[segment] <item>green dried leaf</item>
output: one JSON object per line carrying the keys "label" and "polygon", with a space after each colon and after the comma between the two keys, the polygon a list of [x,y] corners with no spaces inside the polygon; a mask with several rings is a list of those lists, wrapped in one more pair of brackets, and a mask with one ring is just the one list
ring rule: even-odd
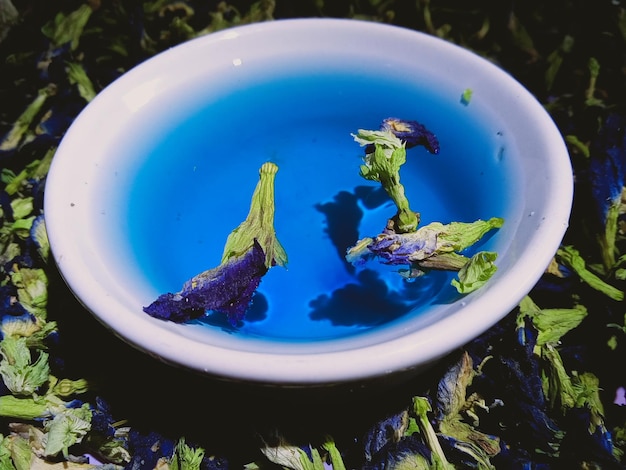
{"label": "green dried leaf", "polygon": [[45,426],[47,433],[47,440],[45,450],[45,456],[55,456],[61,452],[66,459],[68,456],[68,449],[73,445],[81,442],[83,438],[91,428],[91,422],[92,414],[89,403],[85,403],[79,408],[67,408],[61,412],[56,414],[52,420],[47,422]]}
{"label": "green dried leaf", "polygon": [[22,398],[11,395],[0,396],[0,416],[15,419],[31,420],[46,417],[50,415],[49,405],[47,401],[44,397],[30,397]]}
{"label": "green dried leaf", "polygon": [[[469,262],[469,258],[460,254],[452,252],[446,253],[438,253],[426,259],[419,261],[419,267],[425,269],[434,269],[441,270],[460,271]],[[408,278],[415,277],[411,275],[411,270],[401,270],[398,272]]]}
{"label": "green dried leaf", "polygon": [[18,23],[19,19],[19,13],[18,11],[10,0],[0,0],[0,43],[4,40],[13,26]]}
{"label": "green dried leaf", "polygon": [[0,265],[4,265],[15,258],[17,256],[21,254],[21,249],[19,244],[13,241],[9,241],[14,237],[10,237],[11,231],[4,227],[0,227]]}
{"label": "green dried leaf", "polygon": [[548,343],[557,344],[564,335],[580,325],[580,324],[587,315],[587,310],[584,306],[580,305],[573,308],[551,309],[540,309],[532,300],[528,295],[520,303],[520,307],[518,324],[523,324],[522,318],[527,317],[531,320],[538,332],[536,344],[540,347]]}
{"label": "green dried leaf", "polygon": [[431,470],[436,467],[431,466],[431,463],[424,457],[418,454],[410,454],[402,457],[400,461],[396,462],[394,466],[394,470]]}
{"label": "green dried leaf", "polygon": [[495,217],[487,220],[477,220],[473,222],[452,222],[448,224],[443,224],[438,222],[434,222],[425,227],[438,231],[438,251],[443,252],[462,251],[478,242],[485,234],[492,230],[503,226],[505,220]]}
{"label": "green dried leaf", "polygon": [[244,24],[260,22],[272,20],[274,19],[274,12],[276,5],[276,0],[261,0],[253,3],[250,7],[247,13],[244,17],[242,21]]}
{"label": "green dried leaf", "polygon": [[489,469],[494,468],[489,459],[500,452],[500,446],[499,439],[476,430],[471,424],[465,422],[462,412],[469,411],[472,406],[467,399],[467,389],[471,384],[475,374],[472,359],[465,351],[460,360],[449,369],[439,383],[437,391],[437,399],[440,404],[443,415],[440,419],[439,426],[439,433],[451,437],[455,440],[455,447],[462,452],[471,456],[478,464],[480,468]]}
{"label": "green dried leaf", "polygon": [[386,156],[390,157],[393,149],[400,148],[404,146],[403,142],[394,134],[387,130],[383,131],[379,130],[371,130],[359,129],[357,134],[352,134],[352,138],[363,147],[374,144],[381,146],[386,151]]}
{"label": "green dried leaf", "polygon": [[10,438],[10,449],[12,461],[16,470],[33,470],[34,453],[28,438],[13,434]]}
{"label": "green dried leaf", "polygon": [[2,174],[2,181],[6,183],[5,191],[11,196],[19,192],[28,180],[40,180],[46,176],[50,166],[55,150],[54,148],[49,149],[41,160],[35,160],[27,165],[25,167],[20,173],[16,175],[8,169],[3,169]]}
{"label": "green dried leaf", "polygon": [[273,20],[276,4],[275,0],[261,0],[251,4],[249,10],[244,15],[235,7],[225,2],[219,2],[215,11],[210,13],[211,21],[209,25],[195,34],[198,36],[211,33],[235,26],[258,22]]}
{"label": "green dried leaf", "polygon": [[413,405],[411,411],[413,420],[414,418],[420,431],[432,453],[431,458],[434,468],[445,470],[454,470],[454,466],[448,462],[434,429],[428,417],[428,413],[432,411],[430,403],[426,398],[417,396],[412,399]]}
{"label": "green dried leaf", "polygon": [[53,20],[42,27],[42,33],[52,41],[54,47],[62,46],[67,43],[71,43],[71,49],[76,50],[79,44],[80,37],[93,11],[91,7],[87,4],[83,4],[79,8],[68,14],[58,13]]}
{"label": "green dried leaf", "polygon": [[174,454],[169,464],[169,470],[200,470],[200,466],[204,457],[205,453],[204,449],[200,448],[193,448],[187,445],[184,438],[181,438],[177,443]]}
{"label": "green dried leaf", "polygon": [[124,448],[124,441],[114,436],[102,441],[96,441],[93,434],[87,435],[91,447],[96,449],[96,454],[101,457],[106,461],[114,464],[123,465],[131,461],[132,457],[128,449]]}
{"label": "green dried leaf", "polygon": [[[13,446],[12,439],[4,436],[0,434],[0,469],[5,470],[17,470],[13,462],[11,452]],[[30,448],[29,446],[28,451],[29,456],[31,455]],[[21,465],[19,470],[23,468]],[[30,464],[30,460],[28,463]]]}
{"label": "green dried leaf", "polygon": [[547,343],[556,343],[567,333],[580,325],[588,313],[586,307],[579,305],[574,308],[548,309],[542,309],[540,315],[532,320],[539,331],[536,343],[540,346]]}
{"label": "green dried leaf", "polygon": [[497,257],[497,253],[493,252],[479,252],[472,257],[461,269],[458,273],[458,280],[454,279],[450,282],[457,290],[460,294],[467,294],[476,290],[483,286],[493,275],[497,271],[497,267],[494,263]]}
{"label": "green dried leaf", "polygon": [[461,103],[466,106],[469,105],[473,95],[473,90],[470,88],[466,88],[463,92],[461,96]]}
{"label": "green dried leaf", "polygon": [[82,65],[75,62],[67,63],[68,78],[71,84],[76,84],[80,95],[88,102],[92,101],[97,94],[92,83]]}
{"label": "green dried leaf", "polygon": [[579,408],[586,408],[590,410],[592,415],[589,428],[589,433],[593,433],[599,428],[605,430],[604,421],[604,409],[600,395],[601,390],[599,380],[593,373],[587,372],[580,374],[573,372],[572,377],[572,384],[576,395],[575,406]]}
{"label": "green dried leaf", "polygon": [[297,470],[325,470],[324,464],[317,450],[311,448],[311,455],[314,457],[312,462],[306,452],[297,446],[284,445],[262,448],[261,450],[264,455],[269,461],[286,469]]}
{"label": "green dried leaf", "polygon": [[17,220],[10,225],[10,229],[13,234],[18,237],[22,239],[26,239],[29,237],[31,228],[34,221],[36,217],[32,216],[27,218]]}
{"label": "green dried leaf", "polygon": [[591,287],[596,290],[603,293],[613,300],[620,301],[624,299],[624,292],[606,283],[596,275],[587,269],[585,261],[577,250],[571,246],[563,246],[557,252],[557,257],[560,261],[571,269],[586,283]]}
{"label": "green dried leaf", "polygon": [[530,55],[533,59],[540,56],[536,49],[532,38],[528,31],[520,21],[518,17],[515,13],[511,12],[509,19],[508,27],[512,37],[513,42],[516,47]]}
{"label": "green dried leaf", "polygon": [[143,11],[146,15],[157,13],[162,15],[165,9],[170,2],[171,4],[171,0],[153,0],[151,1],[146,1],[142,2]]}
{"label": "green dried leaf", "polygon": [[439,426],[440,433],[451,437],[455,439],[455,448],[471,457],[476,463],[480,469],[489,470],[495,470],[496,467],[489,460],[500,453],[500,441],[498,437],[485,434],[475,429],[469,424],[463,421],[461,416],[457,416],[442,420]]}
{"label": "green dried leaf", "polygon": [[551,343],[547,343],[541,349],[541,355],[546,361],[547,366],[542,376],[542,380],[544,393],[552,408],[559,407],[563,414],[566,410],[575,406],[577,394],[575,391],[570,378],[565,368],[561,357],[557,350]]}
{"label": "green dried leaf", "polygon": [[599,75],[600,71],[600,65],[598,61],[594,57],[590,57],[588,62],[589,78],[589,82],[588,87],[585,93],[586,100],[585,103],[588,106],[594,106],[603,105],[602,100],[596,98],[595,95],[597,79]]}
{"label": "green dried leaf", "polygon": [[437,400],[440,405],[445,416],[454,416],[459,414],[466,404],[466,395],[467,387],[471,384],[475,374],[473,367],[473,361],[467,352],[464,352],[459,360],[451,367],[448,370],[438,384],[437,393]]}
{"label": "green dried leaf", "polygon": [[2,359],[0,362],[0,374],[5,385],[14,395],[21,396],[26,396],[31,395],[38,391],[40,387],[48,381],[50,371],[48,361],[48,355],[45,351],[40,351],[35,362],[31,361],[31,353],[24,338],[5,337],[0,343],[0,352]]}
{"label": "green dried leaf", "polygon": [[47,313],[46,309],[48,297],[48,291],[47,289],[48,279],[43,269],[24,268],[20,268],[11,273],[11,280],[18,290],[18,300],[26,310],[34,315],[41,320],[45,320]]}
{"label": "green dried leaf", "polygon": [[324,444],[323,443],[323,448],[329,455],[333,470],[346,470],[341,454],[337,448],[335,443],[332,437],[328,436]]}
{"label": "green dried leaf", "polygon": [[588,145],[580,141],[578,137],[574,135],[565,135],[565,141],[580,152],[583,155],[587,158],[591,157],[590,156],[590,151]]}
{"label": "green dried leaf", "polygon": [[32,213],[33,209],[33,197],[27,197],[23,198],[16,198],[11,200],[11,208],[13,212],[13,217],[16,221],[19,219],[24,219]]}
{"label": "green dried leaf", "polygon": [[548,91],[552,89],[554,82],[563,62],[565,56],[571,52],[574,44],[574,39],[571,35],[566,35],[563,40],[561,45],[547,57],[547,61],[549,65],[545,75],[545,80],[546,88]]}
{"label": "green dried leaf", "polygon": [[56,93],[56,86],[50,85],[39,90],[38,94],[21,115],[17,119],[8,133],[0,142],[0,151],[8,151],[17,149],[24,140],[27,133],[37,115],[42,109],[48,98]]}
{"label": "green dried leaf", "polygon": [[62,398],[69,397],[73,395],[85,393],[88,391],[89,386],[88,382],[84,379],[73,380],[69,379],[64,379],[58,380],[55,376],[50,376],[50,389],[49,393]]}
{"label": "green dried leaf", "polygon": [[601,254],[604,268],[608,270],[612,269],[616,261],[615,258],[617,252],[616,245],[616,239],[618,231],[618,221],[622,209],[619,202],[610,205],[607,212],[605,226],[603,231],[597,234],[597,239],[601,250]]}

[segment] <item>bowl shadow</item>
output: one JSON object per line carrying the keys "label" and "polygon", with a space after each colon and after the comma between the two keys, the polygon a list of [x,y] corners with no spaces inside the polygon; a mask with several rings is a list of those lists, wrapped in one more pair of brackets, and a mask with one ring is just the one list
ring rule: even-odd
{"label": "bowl shadow", "polygon": [[234,469],[261,458],[259,447],[278,435],[295,444],[315,444],[316,438],[320,442],[330,434],[345,452],[362,444],[362,440],[373,423],[405,408],[411,398],[427,384],[440,374],[436,365],[417,374],[411,372],[382,380],[336,384],[332,386],[281,387],[227,381],[220,378],[203,375],[164,362],[129,345],[102,324],[79,303],[55,268],[50,274],[48,310],[50,319],[57,322],[60,333],[50,348],[52,373],[61,378],[86,378],[90,383],[90,390],[83,399],[91,403],[97,396],[107,402],[115,419],[127,421],[127,425],[141,433],[156,432],[174,441],[183,436],[188,442],[205,448],[207,453],[226,457]]}

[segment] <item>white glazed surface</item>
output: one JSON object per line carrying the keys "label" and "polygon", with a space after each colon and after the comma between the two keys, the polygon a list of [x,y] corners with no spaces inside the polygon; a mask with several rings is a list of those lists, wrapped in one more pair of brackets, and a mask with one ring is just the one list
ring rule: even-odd
{"label": "white glazed surface", "polygon": [[[506,315],[532,289],[557,249],[567,227],[572,199],[572,175],[568,154],[558,130],[540,104],[515,80],[492,64],[461,48],[421,33],[390,26],[350,20],[302,19],[256,24],[216,33],[185,43],[139,65],[101,92],[74,122],[58,150],[48,177],[45,195],[45,215],[52,251],[60,272],[78,299],[103,323],[127,342],[165,361],[224,378],[274,385],[320,385],[362,380],[394,374],[432,362],[474,338]],[[116,199],[117,188],[130,182],[123,177],[138,163],[114,157],[134,144],[126,129],[142,123],[156,133],[163,124],[156,113],[150,113],[151,122],[145,122],[152,105],[167,106],[170,121],[190,107],[197,106],[198,93],[220,93],[207,85],[207,77],[220,76],[226,82],[255,67],[302,61],[319,64],[348,57],[428,76],[455,91],[471,88],[481,107],[509,133],[516,148],[509,153],[519,160],[519,197],[500,234],[498,271],[486,287],[413,322],[401,322],[361,335],[337,340],[295,344],[254,341],[153,319],[141,311],[157,294],[136,268],[116,262],[120,242],[106,215],[125,201]],[[138,127],[135,132],[149,132]]]}

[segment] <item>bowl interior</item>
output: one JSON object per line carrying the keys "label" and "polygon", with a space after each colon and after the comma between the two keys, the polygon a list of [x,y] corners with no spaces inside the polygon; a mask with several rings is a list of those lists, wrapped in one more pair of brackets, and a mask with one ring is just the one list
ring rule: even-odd
{"label": "bowl interior", "polygon": [[[104,90],[73,124],[57,153],[46,189],[46,218],[55,260],[71,288],[88,309],[124,339],[166,360],[213,373],[257,380],[303,381],[299,367],[311,365],[309,381],[374,375],[431,360],[470,339],[506,314],[534,284],[551,257],[565,230],[571,201],[571,170],[561,138],[545,112],[519,84],[494,66],[468,52],[428,36],[398,28],[344,20],[291,20],[238,28],[194,40],[147,61]],[[421,213],[422,224],[504,217],[505,225],[474,248],[497,251],[499,271],[485,288],[462,298],[450,284],[451,274],[434,272],[412,282],[404,281],[393,268],[375,262],[356,269],[346,263],[342,253],[360,237],[378,234],[395,210],[383,191],[358,175],[363,152],[349,134],[360,128],[374,129],[388,116],[419,120],[439,137],[442,152],[435,156],[420,148],[411,149],[401,174],[412,208]],[[233,329],[219,313],[185,326],[148,318],[141,310],[161,293],[178,291],[189,277],[218,264],[227,234],[245,218],[262,162],[276,162],[276,231],[290,258],[287,268],[272,268],[263,280],[243,325]],[[344,367],[335,363],[340,352],[352,362]],[[461,99],[466,88],[473,90],[470,102]],[[379,352],[373,361],[364,351]],[[67,230],[75,220],[81,228]],[[393,339],[393,352],[384,346]]]}

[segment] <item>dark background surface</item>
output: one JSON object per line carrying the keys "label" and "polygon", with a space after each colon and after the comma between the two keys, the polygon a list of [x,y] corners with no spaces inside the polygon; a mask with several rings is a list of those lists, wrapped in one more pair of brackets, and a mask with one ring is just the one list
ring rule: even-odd
{"label": "dark background surface", "polygon": [[[329,393],[321,391],[279,391],[217,381],[163,364],[123,343],[87,313],[66,288],[53,265],[45,267],[50,278],[48,317],[59,322],[59,340],[50,349],[63,376],[88,378],[94,385],[93,393],[107,400],[115,416],[141,432],[156,432],[173,439],[183,436],[206,449],[208,453],[226,457],[233,469],[260,459],[260,445],[279,436],[298,445],[321,443],[325,435],[332,435],[350,467],[362,465],[364,440],[369,429],[380,420],[408,406],[413,395],[430,394],[451,362],[458,359],[458,351],[425,374],[381,390],[358,390]],[[444,37],[491,59],[523,83],[543,104],[556,104],[549,109],[564,135],[575,134],[584,142],[595,139],[599,123],[610,112],[622,113],[626,99],[624,10],[619,1],[600,0],[574,1],[399,1],[277,1],[273,10],[270,2],[260,2],[276,19],[311,16],[350,17],[393,23]],[[194,14],[190,14],[177,2],[153,12],[145,5],[169,2],[92,0],[93,14],[76,51],[52,44],[40,30],[59,12],[71,12],[83,3],[78,1],[13,1],[21,17],[0,46],[0,135],[4,135],[41,88],[53,82],[59,91],[48,105],[51,117],[42,120],[43,129],[32,144],[0,154],[0,166],[18,171],[59,141],[68,125],[86,103],[67,79],[64,62],[69,59],[81,62],[98,91],[126,70],[157,52],[190,38],[193,32],[216,26],[214,13],[220,11],[225,26],[264,18],[248,14],[250,2],[241,1],[219,6],[217,2],[187,1]],[[610,351],[605,342],[616,332],[607,330],[606,323],[623,323],[624,308],[577,283],[571,285],[549,278],[536,288],[532,298],[543,307],[571,307],[574,297],[583,300],[594,316],[583,328],[570,334],[563,347],[573,369],[590,370],[600,377],[607,427],[624,426],[626,418],[623,408],[612,404],[617,386],[626,386],[623,346]],[[566,242],[576,245],[590,262],[598,260],[598,249],[588,234],[598,228],[588,188],[578,184],[576,204]],[[472,345],[469,349],[497,351],[505,357],[515,340],[514,313]],[[574,467],[566,467],[565,461],[534,453],[532,436],[515,444],[528,446],[529,459],[556,468],[576,468],[594,452],[582,449]],[[589,83],[588,60],[594,56],[602,66],[595,91],[603,106],[588,106],[582,104]],[[493,389],[514,397],[506,376],[493,369]],[[572,160],[580,184],[586,171],[584,157],[571,147]],[[532,429],[518,423],[523,432],[532,433]]]}

